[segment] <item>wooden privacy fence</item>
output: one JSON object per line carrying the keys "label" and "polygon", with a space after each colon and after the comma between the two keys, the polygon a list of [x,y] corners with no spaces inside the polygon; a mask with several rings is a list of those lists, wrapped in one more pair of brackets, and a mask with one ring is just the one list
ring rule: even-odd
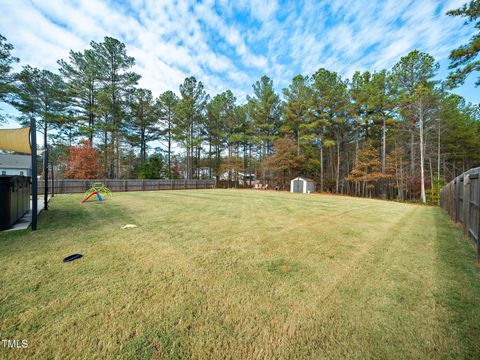
{"label": "wooden privacy fence", "polygon": [[[194,179],[189,180],[181,179],[108,179],[88,180],[66,179],[57,179],[53,182],[55,194],[74,193],[82,193],[86,191],[95,183],[102,183],[112,191],[115,192],[140,191],[169,190],[194,189],[207,189],[215,187],[215,180],[211,179],[206,180]],[[44,189],[44,180],[38,180],[38,193],[43,195]],[[52,190],[52,181],[48,180],[49,194]]]}
{"label": "wooden privacy fence", "polygon": [[442,189],[440,194],[441,198],[441,207],[446,210],[450,217],[456,222],[462,224],[462,228],[464,237],[472,239],[475,243],[477,248],[477,264],[480,265],[480,168],[474,168],[460,175],[453,180]]}

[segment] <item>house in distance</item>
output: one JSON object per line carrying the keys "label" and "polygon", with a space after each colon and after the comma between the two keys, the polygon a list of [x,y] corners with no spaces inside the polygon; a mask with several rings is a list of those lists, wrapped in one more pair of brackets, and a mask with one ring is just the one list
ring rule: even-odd
{"label": "house in distance", "polygon": [[30,155],[6,154],[0,154],[0,175],[5,175],[12,176],[16,175],[25,176],[31,176],[31,159]]}

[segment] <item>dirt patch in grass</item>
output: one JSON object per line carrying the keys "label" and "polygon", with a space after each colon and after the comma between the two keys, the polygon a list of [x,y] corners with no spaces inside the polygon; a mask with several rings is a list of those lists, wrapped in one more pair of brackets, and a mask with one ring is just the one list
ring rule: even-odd
{"label": "dirt patch in grass", "polygon": [[298,272],[301,267],[300,263],[291,260],[281,259],[278,259],[267,262],[265,266],[268,272],[272,274],[281,275],[291,275]]}

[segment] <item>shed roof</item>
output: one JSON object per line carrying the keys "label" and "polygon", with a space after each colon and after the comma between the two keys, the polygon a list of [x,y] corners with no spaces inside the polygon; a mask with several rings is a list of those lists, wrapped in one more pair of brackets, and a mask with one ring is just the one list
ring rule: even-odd
{"label": "shed roof", "polygon": [[293,180],[301,179],[302,180],[309,182],[314,182],[314,180],[309,178],[301,177],[297,177],[291,180]]}
{"label": "shed roof", "polygon": [[0,154],[0,167],[5,168],[26,169],[30,169],[31,167],[31,156],[29,155],[4,154],[3,154]]}

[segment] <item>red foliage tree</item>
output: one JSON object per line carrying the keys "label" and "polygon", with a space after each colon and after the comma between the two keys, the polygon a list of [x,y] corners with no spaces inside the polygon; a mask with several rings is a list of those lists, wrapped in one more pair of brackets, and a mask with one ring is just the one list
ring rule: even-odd
{"label": "red foliage tree", "polygon": [[69,148],[69,153],[68,160],[66,164],[67,168],[65,175],[66,178],[81,179],[95,179],[100,177],[102,172],[100,165],[99,153],[91,145],[87,140],[81,142],[79,146],[73,146]]}

